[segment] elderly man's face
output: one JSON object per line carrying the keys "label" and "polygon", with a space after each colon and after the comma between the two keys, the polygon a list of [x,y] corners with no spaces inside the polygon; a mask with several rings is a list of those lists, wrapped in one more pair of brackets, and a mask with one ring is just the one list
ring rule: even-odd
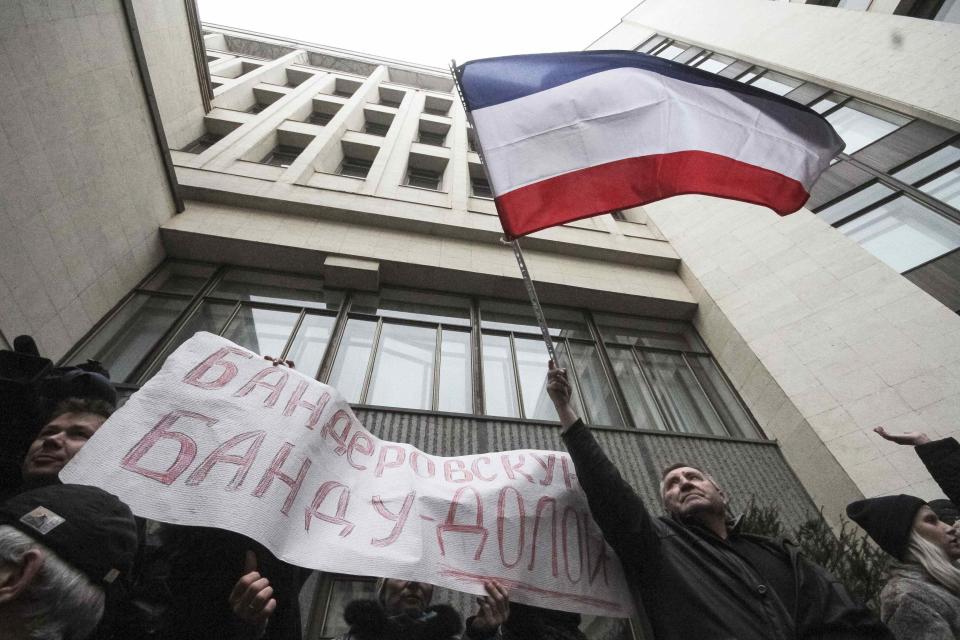
{"label": "elderly man's face", "polygon": [[663,492],[662,497],[665,509],[672,515],[683,520],[696,519],[705,515],[711,516],[724,514],[727,499],[724,493],[701,471],[692,467],[680,467],[669,472],[663,480]]}
{"label": "elderly man's face", "polygon": [[24,479],[31,480],[51,478],[55,477],[106,420],[103,416],[91,413],[65,413],[55,418],[45,425],[31,445],[23,462],[22,471]]}
{"label": "elderly man's face", "polygon": [[393,613],[405,612],[417,615],[427,608],[432,598],[433,590],[433,585],[426,583],[393,579],[389,579],[385,581],[384,592],[384,601],[387,611]]}

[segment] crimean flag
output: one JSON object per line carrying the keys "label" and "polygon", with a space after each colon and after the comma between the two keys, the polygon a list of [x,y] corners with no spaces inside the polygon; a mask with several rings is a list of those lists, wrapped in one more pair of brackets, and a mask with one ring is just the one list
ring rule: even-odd
{"label": "crimean flag", "polygon": [[787,98],[675,62],[629,51],[591,51],[498,57],[467,62],[456,69],[457,79],[476,131],[502,225],[509,239],[556,225],[681,194],[701,194],[765,205],[783,216],[799,209],[809,197],[810,188],[844,144],[829,123],[816,112]]}

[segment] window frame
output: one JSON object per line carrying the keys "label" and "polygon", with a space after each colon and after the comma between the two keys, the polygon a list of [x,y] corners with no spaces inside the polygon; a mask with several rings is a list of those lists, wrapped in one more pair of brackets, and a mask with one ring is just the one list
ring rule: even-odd
{"label": "window frame", "polygon": [[[215,332],[220,336],[230,329],[244,308],[279,310],[298,313],[280,353],[271,355],[286,359],[298,337],[307,315],[322,315],[333,319],[327,344],[316,371],[305,372],[321,382],[329,382],[350,318],[377,322],[365,368],[360,401],[354,406],[381,410],[439,413],[476,419],[521,421],[540,424],[557,422],[549,419],[527,417],[516,354],[516,339],[542,341],[542,336],[533,323],[484,328],[480,310],[481,301],[524,305],[524,301],[509,300],[401,287],[388,288],[405,296],[436,295],[451,296],[469,305],[469,317],[462,317],[459,321],[394,317],[354,308],[357,292],[322,286],[319,291],[332,293],[332,308],[323,308],[324,303],[297,300],[277,302],[258,300],[217,292],[217,288],[232,270],[279,276],[305,277],[301,274],[187,260],[166,260],[134,288],[69,351],[60,363],[69,363],[84,350],[135,295],[141,294],[189,301],[173,321],[140,356],[127,380],[116,383],[123,395],[128,395],[145,383],[161,364],[169,347],[175,344],[182,329],[208,304],[230,305],[230,311]],[[622,423],[618,425],[590,423],[598,429],[670,434],[751,442],[765,440],[766,436],[747,406],[700,338],[685,348],[641,346],[604,339],[594,314],[588,309],[569,307],[553,307],[553,313],[575,313],[585,327],[576,335],[554,335],[554,344],[567,360],[571,378],[586,421],[591,410],[585,403],[583,375],[570,345],[579,344],[592,346],[598,358],[601,389],[612,401],[606,409],[615,411]],[[652,390],[637,350],[680,354],[708,404],[725,426],[727,435],[673,431],[657,400],[654,404],[667,430],[638,428],[626,401],[626,396],[610,360],[608,345],[628,346],[648,386]],[[367,405],[381,344],[384,324],[396,324],[436,329],[430,409]],[[486,414],[483,335],[508,336],[518,418]],[[470,361],[467,367],[471,396],[467,401],[467,412],[445,411],[438,409],[444,331],[453,331],[469,334]],[[730,394],[749,421],[753,435],[733,435],[687,360],[688,355],[709,357]],[[148,288],[151,281],[169,265],[190,265],[213,269],[193,294],[171,292]],[[627,321],[644,322],[665,320],[640,316],[621,316]],[[683,330],[697,334],[690,323],[683,323]]]}

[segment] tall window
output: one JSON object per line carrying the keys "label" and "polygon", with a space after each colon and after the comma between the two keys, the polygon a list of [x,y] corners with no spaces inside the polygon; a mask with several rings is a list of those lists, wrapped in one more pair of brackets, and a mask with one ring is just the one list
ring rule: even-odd
{"label": "tall window", "polygon": [[[99,359],[128,392],[147,381],[174,350],[199,330],[218,334],[257,353],[294,360],[297,370],[334,385],[351,404],[545,421],[558,419],[544,387],[548,356],[529,303],[461,296],[415,290],[385,288],[377,293],[330,290],[318,278],[251,269],[169,261],[142,284],[65,359],[71,363]],[[689,323],[590,312],[578,309],[546,306],[545,311],[560,362],[569,372],[576,410],[590,424],[612,428],[653,430],[747,438],[760,437],[757,428]]]}

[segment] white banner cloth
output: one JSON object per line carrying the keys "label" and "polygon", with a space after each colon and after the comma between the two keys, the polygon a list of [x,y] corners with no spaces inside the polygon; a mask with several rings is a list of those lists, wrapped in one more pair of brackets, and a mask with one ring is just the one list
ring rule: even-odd
{"label": "white banner cloth", "polygon": [[287,563],[325,571],[416,580],[476,594],[483,593],[482,581],[495,578],[510,587],[512,601],[587,614],[624,617],[632,614],[631,601],[620,563],[592,520],[569,457],[561,452],[524,450],[444,458],[426,454],[410,445],[379,440],[365,429],[336,390],[287,368],[274,366],[246,349],[209,333],[198,333],[169,356],[162,369],[103,425],[60,474],[63,482],[98,486],[117,495],[139,516],[165,522],[228,529],[259,541]]}

